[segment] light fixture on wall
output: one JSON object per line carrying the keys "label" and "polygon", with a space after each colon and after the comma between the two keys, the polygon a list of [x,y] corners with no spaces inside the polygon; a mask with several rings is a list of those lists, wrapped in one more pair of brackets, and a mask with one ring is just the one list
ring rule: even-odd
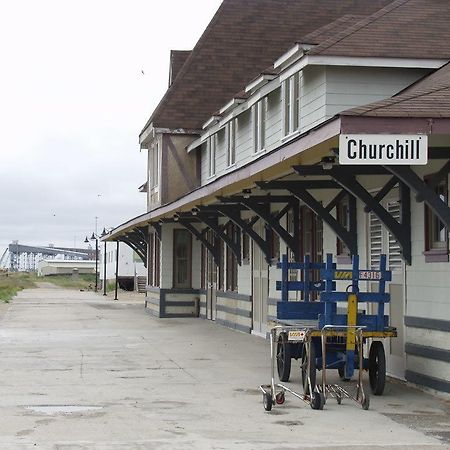
{"label": "light fixture on wall", "polygon": [[191,212],[193,216],[197,216],[200,210],[198,207],[193,207],[191,210]]}
{"label": "light fixture on wall", "polygon": [[325,156],[321,158],[320,164],[321,164],[323,169],[326,170],[331,170],[333,166],[335,163],[335,157],[333,156]]}
{"label": "light fixture on wall", "polygon": [[176,222],[178,221],[180,217],[179,214],[175,213],[173,216],[173,220]]}
{"label": "light fixture on wall", "polygon": [[162,225],[164,224],[164,220],[163,219],[159,219],[158,222],[161,226]]}
{"label": "light fixture on wall", "polygon": [[245,199],[249,199],[251,194],[251,189],[243,189],[242,194],[243,194],[243,198]]}

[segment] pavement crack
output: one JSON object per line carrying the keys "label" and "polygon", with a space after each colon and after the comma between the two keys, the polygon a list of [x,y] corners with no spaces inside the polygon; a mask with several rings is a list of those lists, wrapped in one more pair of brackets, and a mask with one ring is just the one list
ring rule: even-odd
{"label": "pavement crack", "polygon": [[197,381],[199,381],[196,377],[189,372],[181,366],[175,361],[173,359],[169,358],[169,362],[170,361],[177,366],[177,368],[181,370],[194,380]]}

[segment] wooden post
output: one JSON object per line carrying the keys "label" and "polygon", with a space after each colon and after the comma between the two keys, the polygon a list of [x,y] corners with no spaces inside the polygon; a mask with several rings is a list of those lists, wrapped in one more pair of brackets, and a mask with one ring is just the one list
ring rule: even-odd
{"label": "wooden post", "polygon": [[118,279],[119,261],[119,241],[117,241],[116,248],[116,262],[115,281],[115,296],[114,300],[118,300]]}

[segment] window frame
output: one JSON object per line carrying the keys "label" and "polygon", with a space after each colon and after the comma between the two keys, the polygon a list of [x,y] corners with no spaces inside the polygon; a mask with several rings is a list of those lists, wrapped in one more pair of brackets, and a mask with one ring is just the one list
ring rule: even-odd
{"label": "window frame", "polygon": [[[449,262],[449,229],[443,226],[444,234],[444,241],[432,241],[433,235],[432,237],[433,230],[436,224],[442,224],[442,223],[437,216],[428,205],[424,203],[424,249],[423,253],[425,257],[425,262],[429,263],[432,262]],[[448,204],[449,198],[449,194],[448,187],[449,189],[448,176],[445,176],[433,189],[434,192],[439,195],[438,189],[443,187],[443,194],[445,202]],[[429,184],[435,174],[430,174],[424,177],[425,183]],[[442,242],[443,246],[436,245],[437,242]]]}
{"label": "window frame", "polygon": [[[226,259],[225,286],[227,291],[238,292],[238,262],[236,257],[229,247],[226,245]],[[240,232],[235,224],[231,222],[229,222],[226,227],[226,233],[233,242],[237,242],[238,236]]]}
{"label": "window frame", "polygon": [[[172,283],[173,288],[178,289],[192,289],[192,235],[188,230],[180,228],[175,228],[173,231],[173,241],[172,260],[173,264]],[[177,280],[178,271],[177,268],[177,261],[178,259],[176,255],[177,245],[177,235],[181,234],[185,234],[188,238],[188,250],[186,259],[187,261],[187,278],[186,282],[180,283]]]}
{"label": "window frame", "polygon": [[253,107],[254,115],[254,153],[256,154],[265,151],[266,147],[266,128],[268,108],[268,100],[267,96],[257,102]]}
{"label": "window frame", "polygon": [[[336,221],[349,232],[350,226],[350,204],[348,194],[344,198],[339,201],[336,205]],[[338,237],[336,237],[336,253],[338,262],[343,264],[347,263],[351,263],[351,254],[349,249],[345,243]]]}
{"label": "window frame", "polygon": [[237,119],[233,119],[227,123],[225,136],[226,142],[226,156],[227,168],[234,166],[236,163],[236,137]]}
{"label": "window frame", "polygon": [[160,241],[156,233],[150,233],[149,236],[148,255],[149,253],[148,264],[148,282],[149,286],[156,287],[160,287]]}
{"label": "window frame", "polygon": [[301,80],[299,71],[285,80],[282,85],[282,95],[283,109],[282,107],[283,115],[282,119],[283,125],[283,137],[289,137],[300,130],[301,97],[300,81]]}
{"label": "window frame", "polygon": [[217,139],[217,134],[214,134],[207,139],[207,151],[208,173],[208,178],[213,178],[216,174],[216,161]]}

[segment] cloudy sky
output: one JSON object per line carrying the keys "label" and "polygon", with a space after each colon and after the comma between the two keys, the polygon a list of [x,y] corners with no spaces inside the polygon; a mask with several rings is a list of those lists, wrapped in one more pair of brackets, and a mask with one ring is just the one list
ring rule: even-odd
{"label": "cloudy sky", "polygon": [[168,86],[169,49],[191,49],[219,6],[221,0],[15,0],[3,3],[0,18],[0,131],[0,256],[10,241],[17,240],[22,244],[82,246],[85,235],[93,233],[97,218],[99,234],[104,226],[113,227],[145,211],[145,195],[136,190],[146,179],[146,155],[139,151],[138,134]]}

